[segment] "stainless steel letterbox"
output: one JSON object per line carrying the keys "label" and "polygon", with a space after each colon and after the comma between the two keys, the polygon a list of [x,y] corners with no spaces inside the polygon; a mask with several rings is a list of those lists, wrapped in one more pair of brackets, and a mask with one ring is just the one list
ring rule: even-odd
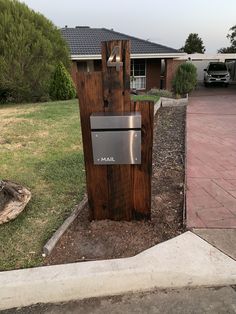
{"label": "stainless steel letterbox", "polygon": [[91,131],[93,155],[94,164],[100,165],[119,164],[141,164],[141,114],[138,112],[116,113],[108,113],[93,113],[90,117]]}

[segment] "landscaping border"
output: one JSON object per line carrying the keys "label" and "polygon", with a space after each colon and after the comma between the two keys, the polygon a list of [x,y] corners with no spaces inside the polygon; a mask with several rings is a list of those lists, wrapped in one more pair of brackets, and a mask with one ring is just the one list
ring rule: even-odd
{"label": "landscaping border", "polygon": [[43,249],[43,255],[44,257],[49,255],[52,251],[53,249],[56,245],[59,240],[65,232],[73,222],[81,211],[82,210],[87,206],[88,202],[88,199],[86,194],[83,199],[70,215],[57,230],[53,235],[47,242],[44,246]]}
{"label": "landscaping border", "polygon": [[188,102],[188,93],[186,98],[183,98],[178,99],[162,97],[161,98],[162,107],[174,107],[183,106],[187,106]]}
{"label": "landscaping border", "polygon": [[186,106],[185,119],[185,132],[184,155],[184,188],[184,192],[183,190],[184,195],[183,212],[183,223],[186,229],[186,201],[187,183],[187,108]]}

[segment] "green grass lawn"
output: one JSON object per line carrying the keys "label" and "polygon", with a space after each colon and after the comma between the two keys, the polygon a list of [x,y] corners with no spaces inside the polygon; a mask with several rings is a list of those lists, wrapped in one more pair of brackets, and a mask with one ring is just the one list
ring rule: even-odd
{"label": "green grass lawn", "polygon": [[42,261],[42,247],[69,214],[82,197],[85,189],[85,176],[83,159],[82,142],[79,115],[78,100],[53,102],[34,104],[0,106],[0,148],[0,178],[14,181],[27,187],[32,191],[32,197],[25,210],[15,220],[0,226],[0,270],[8,270],[16,268],[30,267],[40,265]]}
{"label": "green grass lawn", "polygon": [[148,100],[150,101],[154,101],[155,104],[159,99],[161,97],[154,95],[149,95],[145,94],[143,95],[132,95],[131,98],[132,100],[137,101],[144,101]]}

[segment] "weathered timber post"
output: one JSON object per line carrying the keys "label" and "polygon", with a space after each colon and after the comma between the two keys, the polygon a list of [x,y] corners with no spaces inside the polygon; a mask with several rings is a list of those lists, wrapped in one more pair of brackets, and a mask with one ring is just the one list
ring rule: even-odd
{"label": "weathered timber post", "polygon": [[[153,102],[146,101],[130,102],[130,45],[129,41],[110,41],[102,43],[102,72],[78,73],[77,78],[77,86],[79,101],[85,163],[88,199],[91,212],[91,219],[107,219],[118,220],[149,219],[151,214],[151,185],[152,163],[153,121],[153,114],[154,106]],[[96,164],[93,154],[91,127],[91,116],[95,114],[105,116],[117,116],[117,120],[122,115],[127,116],[131,115],[135,117],[139,112],[141,116],[141,164],[136,164],[133,162],[116,164],[114,158],[104,158],[104,164]],[[138,132],[133,126],[133,131],[126,131],[128,135],[132,132],[131,141]],[[125,132],[125,128],[121,132]]]}

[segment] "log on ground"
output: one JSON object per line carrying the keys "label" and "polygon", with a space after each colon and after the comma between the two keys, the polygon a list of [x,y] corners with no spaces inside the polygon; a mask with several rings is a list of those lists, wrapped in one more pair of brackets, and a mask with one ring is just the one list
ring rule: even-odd
{"label": "log on ground", "polygon": [[26,188],[22,186],[17,183],[7,180],[1,180],[0,183],[0,225],[5,223],[16,218],[25,208],[31,197],[31,192]]}

